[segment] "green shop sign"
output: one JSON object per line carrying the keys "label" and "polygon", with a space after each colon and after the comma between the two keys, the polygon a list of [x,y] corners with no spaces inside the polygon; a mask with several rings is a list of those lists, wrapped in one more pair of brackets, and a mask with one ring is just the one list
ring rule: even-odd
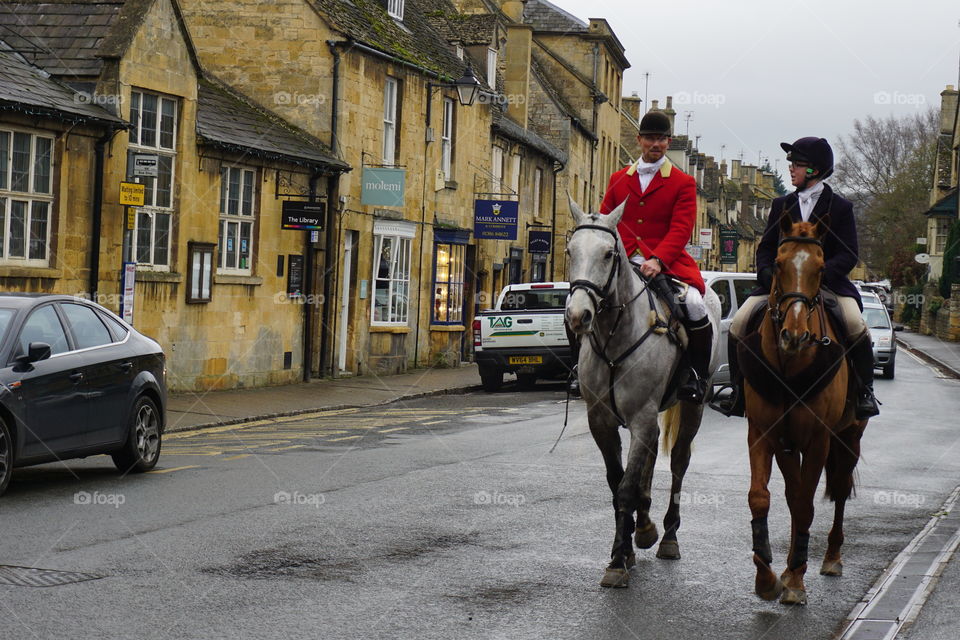
{"label": "green shop sign", "polygon": [[362,182],[361,205],[367,205],[397,207],[404,207],[405,183],[405,170],[394,168],[378,168],[364,167],[362,173]]}

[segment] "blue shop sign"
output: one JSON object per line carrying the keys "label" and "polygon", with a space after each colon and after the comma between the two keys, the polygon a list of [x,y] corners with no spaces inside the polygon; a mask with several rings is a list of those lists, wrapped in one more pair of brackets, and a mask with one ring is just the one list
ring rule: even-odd
{"label": "blue shop sign", "polygon": [[519,206],[518,201],[494,200],[475,200],[475,215],[474,238],[482,239],[516,240]]}

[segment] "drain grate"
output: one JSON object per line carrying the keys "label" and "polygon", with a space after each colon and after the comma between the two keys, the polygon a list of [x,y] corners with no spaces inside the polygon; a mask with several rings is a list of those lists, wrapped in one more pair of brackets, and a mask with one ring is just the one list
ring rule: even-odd
{"label": "drain grate", "polygon": [[0,565],[0,584],[19,586],[40,587],[57,586],[102,578],[103,576],[91,573],[51,570],[16,566]]}

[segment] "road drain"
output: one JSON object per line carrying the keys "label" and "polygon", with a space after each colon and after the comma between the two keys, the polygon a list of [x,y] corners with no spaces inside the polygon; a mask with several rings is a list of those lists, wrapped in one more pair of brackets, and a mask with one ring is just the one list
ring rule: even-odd
{"label": "road drain", "polygon": [[40,569],[27,567],[0,565],[0,584],[19,586],[40,587],[57,586],[98,579],[105,576],[89,573]]}

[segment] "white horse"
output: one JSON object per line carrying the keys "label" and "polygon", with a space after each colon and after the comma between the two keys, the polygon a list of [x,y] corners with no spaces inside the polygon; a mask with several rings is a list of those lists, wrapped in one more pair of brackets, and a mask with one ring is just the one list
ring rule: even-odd
{"label": "white horse", "polygon": [[[566,248],[570,291],[564,317],[570,329],[582,339],[578,367],[581,391],[586,403],[590,431],[604,459],[616,517],[616,533],[611,554],[601,585],[607,587],[627,587],[630,568],[635,562],[631,533],[638,548],[651,548],[658,539],[657,526],[650,520],[651,488],[658,443],[658,414],[665,428],[663,449],[670,452],[672,479],[669,506],[664,519],[664,534],[657,553],[658,558],[676,559],[680,557],[677,533],[681,521],[679,512],[683,478],[689,463],[692,443],[701,423],[703,405],[664,399],[668,384],[680,363],[680,346],[662,329],[665,307],[634,271],[616,229],[626,202],[607,215],[585,213],[570,199],[570,206],[576,225]],[[717,365],[720,301],[710,288],[703,297],[714,334],[710,371],[712,375]],[[631,433],[626,469],[622,465],[620,429],[623,425]]]}

